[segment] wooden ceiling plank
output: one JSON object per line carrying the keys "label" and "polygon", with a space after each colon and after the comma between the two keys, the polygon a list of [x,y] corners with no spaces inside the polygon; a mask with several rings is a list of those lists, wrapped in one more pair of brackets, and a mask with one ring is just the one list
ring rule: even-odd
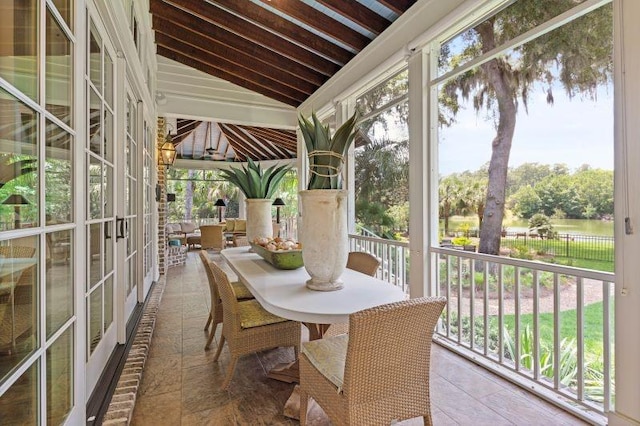
{"label": "wooden ceiling plank", "polygon": [[252,134],[257,137],[261,137],[269,140],[273,142],[273,143],[277,143],[281,147],[290,151],[296,151],[297,149],[297,145],[295,144],[289,143],[288,141],[272,137],[270,135],[258,132],[259,131],[251,130]]}
{"label": "wooden ceiling plank", "polygon": [[327,59],[282,38],[258,26],[240,18],[212,4],[199,0],[164,0],[165,4],[171,3],[198,17],[228,30],[239,36],[270,49],[299,62],[327,76],[331,76],[339,70],[340,66]]}
{"label": "wooden ceiling plank", "polygon": [[292,136],[282,134],[278,132],[273,129],[254,127],[252,127],[251,131],[270,139],[275,140],[292,147],[295,149],[297,148],[297,140],[294,131]]}
{"label": "wooden ceiling plank", "polygon": [[274,145],[271,141],[264,139],[260,139],[253,135],[249,129],[245,126],[233,125],[229,125],[233,130],[234,128],[237,132],[241,132],[244,136],[249,142],[258,146],[262,148],[269,153],[269,158],[282,158],[282,155],[288,155],[284,158],[289,158],[289,153],[284,153]]}
{"label": "wooden ceiling plank", "polygon": [[209,65],[189,57],[179,52],[157,45],[157,53],[160,55],[211,75],[228,81],[234,84],[256,92],[278,101],[297,107],[301,102],[297,99],[292,99],[277,92],[263,87],[252,82],[247,81]]}
{"label": "wooden ceiling plank", "polygon": [[264,160],[270,159],[264,156],[260,152],[255,150],[253,146],[248,146],[246,142],[236,135],[231,129],[227,127],[228,125],[220,123],[220,126],[225,134],[229,141],[233,144],[234,150],[240,150],[244,152],[246,157],[248,157],[255,161]]}
{"label": "wooden ceiling plank", "polygon": [[151,11],[154,15],[186,28],[190,29],[206,39],[216,43],[220,46],[249,55],[264,65],[277,68],[285,73],[297,76],[313,84],[320,86],[327,80],[327,76],[273,51],[240,37],[233,33],[194,16],[174,6],[166,4],[160,0],[151,0]]}
{"label": "wooden ceiling plank", "polygon": [[277,158],[274,153],[269,150],[261,144],[251,139],[246,131],[238,126],[231,124],[224,124],[225,126],[246,144],[252,148],[254,152],[258,153],[263,159],[272,159]]}
{"label": "wooden ceiling plank", "polygon": [[279,75],[274,75],[268,76],[256,70],[235,64],[220,56],[214,55],[200,47],[194,46],[186,41],[187,33],[185,30],[181,41],[163,32],[156,31],[156,45],[172,48],[196,59],[241,78],[249,80],[266,88],[275,90],[290,97],[302,101],[315,90],[307,90],[303,91],[289,84],[285,84],[277,79]]}
{"label": "wooden ceiling plank", "polygon": [[354,54],[348,50],[336,45],[312,32],[301,27],[262,7],[257,7],[249,1],[227,0],[210,0],[211,3],[215,3],[235,13],[259,24],[289,39],[321,54],[331,59],[338,64],[343,65],[353,58]]}
{"label": "wooden ceiling plank", "polygon": [[271,150],[276,152],[277,158],[296,158],[293,152],[279,145],[277,141],[270,140],[260,135],[255,133],[252,130],[246,129],[253,139],[254,139],[265,146],[271,147]]}
{"label": "wooden ceiling plank", "polygon": [[357,51],[361,51],[371,40],[367,37],[312,7],[300,1],[293,2],[289,0],[259,0],[268,5],[331,37],[336,39],[353,48]]}
{"label": "wooden ceiling plank", "polygon": [[378,2],[385,6],[397,14],[400,15],[410,8],[417,0],[378,0]]}
{"label": "wooden ceiling plank", "polygon": [[388,20],[367,7],[355,1],[333,0],[316,0],[321,4],[366,29],[376,34],[379,34],[385,30],[392,22]]}

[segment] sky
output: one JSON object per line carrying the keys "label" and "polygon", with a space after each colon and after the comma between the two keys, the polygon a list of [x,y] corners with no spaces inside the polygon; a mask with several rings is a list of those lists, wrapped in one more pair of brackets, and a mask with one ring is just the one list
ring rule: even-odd
{"label": "sky", "polygon": [[[595,168],[613,170],[613,88],[609,86],[598,89],[596,102],[589,99],[582,100],[579,95],[570,100],[561,88],[554,90],[554,105],[547,105],[546,94],[540,90],[531,93],[527,115],[522,105],[519,109],[509,163],[510,167],[516,167],[524,163],[535,163],[546,164],[565,163],[572,171],[586,163]],[[495,135],[493,123],[485,120],[486,113],[482,110],[478,116],[469,102],[466,108],[458,113],[457,123],[448,128],[440,128],[439,161],[439,171],[442,176],[467,170],[474,171],[489,161],[491,154],[491,143]]]}

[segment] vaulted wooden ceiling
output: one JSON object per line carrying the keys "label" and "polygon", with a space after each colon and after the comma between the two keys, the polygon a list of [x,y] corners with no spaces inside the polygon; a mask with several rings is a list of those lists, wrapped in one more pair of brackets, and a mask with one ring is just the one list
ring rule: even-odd
{"label": "vaulted wooden ceiling", "polygon": [[292,106],[298,106],[412,5],[417,0],[174,0],[150,0],[158,54]]}

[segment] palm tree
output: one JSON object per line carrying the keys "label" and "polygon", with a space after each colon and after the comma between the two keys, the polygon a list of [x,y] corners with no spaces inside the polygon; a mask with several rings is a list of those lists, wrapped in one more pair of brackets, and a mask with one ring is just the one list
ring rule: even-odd
{"label": "palm tree", "polygon": [[439,188],[439,215],[444,221],[444,233],[446,236],[449,232],[449,218],[456,213],[461,201],[462,183],[458,176],[454,174],[440,179]]}

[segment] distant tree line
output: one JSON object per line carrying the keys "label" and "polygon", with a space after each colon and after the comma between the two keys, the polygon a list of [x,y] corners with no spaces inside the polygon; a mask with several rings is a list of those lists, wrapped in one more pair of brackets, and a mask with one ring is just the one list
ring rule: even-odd
{"label": "distant tree line", "polygon": [[[539,213],[555,218],[584,219],[598,219],[613,217],[613,171],[593,168],[585,164],[572,173],[566,164],[558,164],[550,165],[534,163],[526,163],[514,168],[510,168],[507,177],[507,197],[506,208],[519,217],[528,219]],[[484,212],[484,201],[486,196],[489,166],[485,165],[478,170],[451,174],[441,178],[439,188],[439,202],[440,218],[444,220],[445,232],[449,231],[448,221],[451,216],[477,214],[481,226]]]}

